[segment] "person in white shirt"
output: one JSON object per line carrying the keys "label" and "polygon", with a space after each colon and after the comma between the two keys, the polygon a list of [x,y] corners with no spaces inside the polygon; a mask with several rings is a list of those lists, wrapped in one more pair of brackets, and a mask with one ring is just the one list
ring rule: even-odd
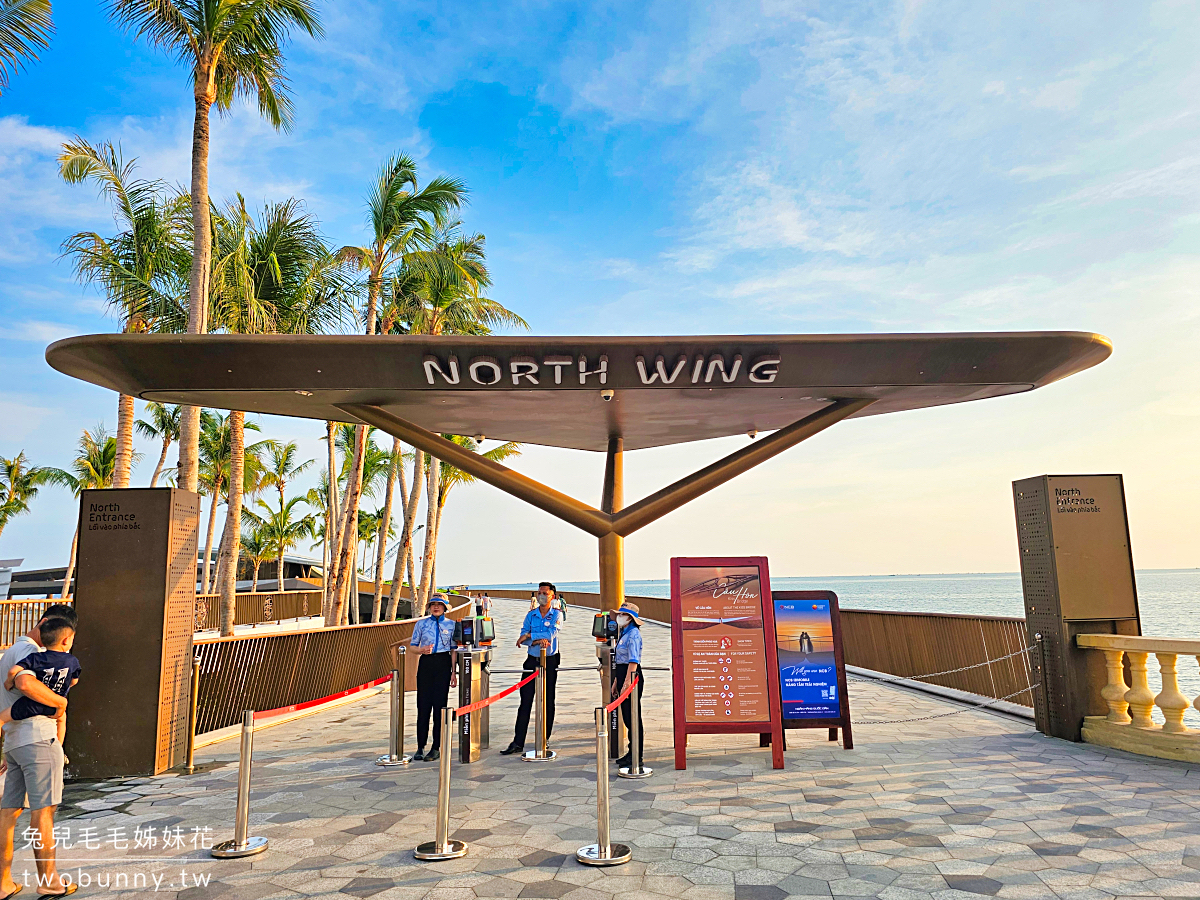
{"label": "person in white shirt", "polygon": [[[12,878],[13,840],[18,818],[28,802],[32,828],[41,835],[33,844],[38,875],[39,897],[64,897],[76,891],[78,885],[62,883],[57,872],[53,837],[55,812],[62,799],[64,758],[55,721],[45,715],[11,721],[3,727],[5,783],[0,808],[0,898],[10,898],[19,888]],[[7,672],[27,657],[43,650],[38,641],[42,623],[49,618],[62,618],[75,625],[78,617],[70,604],[53,604],[46,609],[41,619],[28,634],[18,639],[0,658],[0,670]],[[15,688],[7,690],[0,684],[0,708],[6,709],[25,696],[39,703],[54,705],[60,698],[38,680],[29,678],[25,693]]]}

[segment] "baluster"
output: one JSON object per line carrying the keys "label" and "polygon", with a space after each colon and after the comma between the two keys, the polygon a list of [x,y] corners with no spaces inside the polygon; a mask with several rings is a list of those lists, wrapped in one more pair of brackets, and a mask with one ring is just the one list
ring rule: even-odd
{"label": "baluster", "polygon": [[1129,704],[1125,700],[1129,687],[1125,682],[1123,663],[1124,651],[1119,649],[1103,649],[1106,660],[1108,682],[1101,693],[1109,708],[1107,720],[1116,724],[1131,724],[1131,719],[1128,713]]}
{"label": "baluster", "polygon": [[1147,666],[1148,652],[1131,650],[1126,652],[1130,663],[1132,687],[1125,695],[1132,719],[1132,726],[1139,728],[1154,728],[1151,712],[1154,707],[1154,696],[1149,688]]}
{"label": "baluster", "polygon": [[1177,653],[1155,652],[1159,664],[1163,689],[1155,698],[1155,704],[1162,710],[1165,720],[1162,730],[1167,733],[1182,733],[1189,730],[1183,723],[1184,712],[1190,705],[1185,695],[1179,690],[1177,678]]}
{"label": "baluster", "polygon": [[[1192,705],[1200,712],[1200,695],[1198,695],[1194,701]],[[1200,654],[1196,658],[1198,663],[1200,663]]]}

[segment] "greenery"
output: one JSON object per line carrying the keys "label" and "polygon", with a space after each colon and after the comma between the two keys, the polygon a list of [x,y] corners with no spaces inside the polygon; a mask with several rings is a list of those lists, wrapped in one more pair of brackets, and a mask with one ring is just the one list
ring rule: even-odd
{"label": "greenery", "polygon": [[[388,157],[366,189],[366,227],[360,244],[332,247],[301,199],[292,197],[252,207],[241,193],[219,202],[208,195],[209,114],[229,112],[236,98],[250,101],[274,128],[289,128],[295,115],[287,87],[284,50],[294,33],[320,37],[322,29],[315,0],[107,0],[108,15],[127,33],[173,56],[188,72],[195,108],[188,189],[139,174],[138,161],[111,142],[74,138],[61,145],[59,175],[69,184],[92,186],[113,212],[113,231],[78,231],[63,238],[62,253],[80,284],[101,294],[122,333],[236,333],[243,334],[488,335],[496,329],[528,328],[523,318],[488,296],[493,281],[486,262],[486,238],[462,224],[469,190],[462,181],[445,175],[422,182],[416,161],[401,152]],[[266,438],[246,444],[245,430],[262,431],[246,414],[148,402],[138,419],[135,397],[119,395],[114,435],[99,426],[82,434],[75,458],[63,469],[32,465],[23,452],[0,462],[0,536],[10,521],[29,511],[42,485],[59,484],[78,494],[86,488],[128,487],[136,461],[135,436],[155,443],[157,460],[147,484],[170,483],[202,494],[208,506],[199,590],[221,593],[221,633],[231,634],[238,562],[243,556],[253,565],[256,586],[261,565],[313,540],[321,543],[325,622],[331,625],[359,621],[358,580],[367,572],[375,579],[371,620],[395,617],[402,584],[412,585],[415,611],[421,612],[436,582],[437,541],[449,492],[469,476],[395,440],[382,447],[371,427],[326,422],[326,459],[316,485],[291,493],[298,480],[313,478],[316,461],[303,459],[298,442]],[[0,0],[0,84],[44,49],[52,32],[50,0]],[[521,452],[509,442],[482,453],[497,462]],[[472,452],[482,451],[471,437],[450,436]],[[217,537],[218,512],[224,503],[224,523]],[[383,570],[394,559],[390,587]],[[75,566],[75,534],[67,581]],[[426,521],[416,521],[423,500]],[[167,458],[178,447],[177,464]]]}
{"label": "greenery", "polygon": [[47,48],[54,31],[50,0],[0,0],[0,93],[9,86],[11,76],[28,62],[36,61],[39,51]]}

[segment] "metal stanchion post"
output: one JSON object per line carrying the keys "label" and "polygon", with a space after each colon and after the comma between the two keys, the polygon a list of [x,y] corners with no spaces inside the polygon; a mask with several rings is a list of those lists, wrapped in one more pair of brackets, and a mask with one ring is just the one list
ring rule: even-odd
{"label": "metal stanchion post", "polygon": [[[402,674],[395,668],[390,675],[390,720],[388,753],[377,758],[376,766],[407,766],[411,761],[411,757],[403,753],[403,700],[404,688]],[[401,652],[400,659],[404,658]]]}
{"label": "metal stanchion post", "polygon": [[631,765],[627,767],[619,767],[618,772],[618,777],[625,778],[645,778],[653,774],[653,769],[642,765],[640,745],[641,741],[641,710],[640,706],[641,686],[640,672],[637,676],[639,683],[630,694],[631,712],[629,730],[630,752]]}
{"label": "metal stanchion post", "polygon": [[201,664],[199,657],[194,655],[192,663],[191,693],[190,700],[185,773],[190,775],[195,772],[194,756],[198,714],[198,698]]}
{"label": "metal stanchion post", "polygon": [[[480,676],[481,698],[485,699],[490,697],[490,665],[492,657],[492,651],[490,647],[481,652],[480,661],[481,671]],[[486,750],[490,748],[490,706],[479,711],[480,721],[480,750]]]}
{"label": "metal stanchion post", "polygon": [[613,866],[630,862],[631,851],[628,845],[610,843],[608,760],[609,729],[605,707],[598,707],[595,711],[595,723],[597,739],[596,758],[597,802],[597,843],[580,848],[575,855],[581,864],[595,866]]}
{"label": "metal stanchion post", "polygon": [[254,710],[245,710],[243,714],[242,729],[239,763],[237,800],[234,838],[220,843],[211,848],[211,855],[216,858],[239,858],[258,854],[266,850],[270,842],[264,837],[252,837],[248,835],[248,828],[254,725]]}
{"label": "metal stanchion post", "polygon": [[435,841],[419,844],[414,851],[414,857],[419,860],[434,861],[458,858],[467,855],[468,847],[465,842],[449,838],[450,765],[451,743],[451,734],[453,727],[453,710],[447,706],[443,711],[441,738],[438,793],[435,830]]}
{"label": "metal stanchion post", "polygon": [[540,647],[540,665],[537,670],[535,684],[535,749],[523,753],[521,758],[525,761],[547,761],[555,759],[557,755],[555,751],[548,750],[547,745],[546,698],[547,656],[546,647]]}

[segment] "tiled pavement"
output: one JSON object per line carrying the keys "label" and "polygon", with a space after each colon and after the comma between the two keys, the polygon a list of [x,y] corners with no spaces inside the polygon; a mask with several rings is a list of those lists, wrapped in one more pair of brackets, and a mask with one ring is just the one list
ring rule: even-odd
{"label": "tiled pavement", "polygon": [[[686,772],[672,769],[669,675],[652,672],[647,693],[648,760],[656,774],[643,782],[611,781],[613,838],[633,845],[633,863],[612,869],[589,869],[574,862],[574,850],[595,840],[593,709],[599,692],[593,673],[561,675],[555,763],[528,764],[496,752],[509,741],[514,701],[494,707],[492,749],[476,764],[453,767],[452,831],[471,845],[467,858],[441,863],[416,863],[414,844],[433,839],[436,764],[415,764],[405,771],[377,769],[372,760],[385,749],[387,708],[385,695],[257,733],[251,831],[272,839],[267,854],[244,861],[214,861],[193,843],[193,828],[211,826],[218,841],[231,831],[236,781],[236,741],[215,745],[197,755],[209,770],[188,778],[169,776],[73,787],[61,820],[77,847],[59,852],[93,880],[81,894],[111,893],[120,874],[161,879],[158,893],[234,900],[304,896],[452,900],[480,897],[536,897],[590,900],[653,898],[768,900],[792,896],[959,900],[980,895],[1015,898],[1200,897],[1200,824],[1196,773],[1182,765],[1149,761],[1041,737],[1025,724],[976,711],[904,725],[862,725],[853,752],[828,743],[824,731],[791,732],[786,770],[774,771],[753,736],[693,738]],[[902,719],[947,712],[955,706],[870,683],[853,683],[850,696],[856,720]],[[569,622],[563,665],[594,660],[587,611],[577,610]],[[500,667],[513,667],[521,658],[511,645],[524,604],[500,601]],[[649,665],[669,659],[669,631],[649,623],[644,630]],[[181,873],[212,877],[209,886],[180,891]],[[157,846],[135,848],[134,832],[154,829]],[[162,848],[163,829],[183,836],[185,848]],[[91,828],[100,849],[79,849],[83,828]],[[123,829],[130,849],[114,848],[112,828]]]}

